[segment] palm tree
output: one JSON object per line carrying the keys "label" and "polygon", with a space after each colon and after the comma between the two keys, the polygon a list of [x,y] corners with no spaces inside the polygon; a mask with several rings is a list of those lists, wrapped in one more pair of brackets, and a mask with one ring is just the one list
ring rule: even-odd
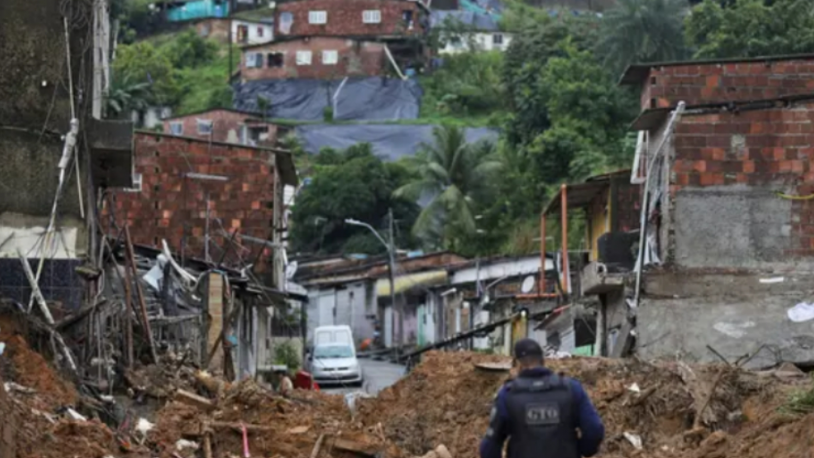
{"label": "palm tree", "polygon": [[607,12],[602,21],[599,50],[605,61],[614,71],[621,72],[629,65],[641,62],[659,62],[679,60],[687,57],[687,49],[685,45],[682,26],[684,18],[689,11],[688,0],[619,0],[618,5]]}
{"label": "palm tree", "polygon": [[433,144],[422,144],[416,156],[407,159],[407,164],[415,176],[414,180],[394,191],[395,197],[406,197],[414,200],[429,199],[429,203],[423,208],[414,225],[413,231],[416,236],[425,240],[433,248],[454,249],[456,241],[461,237],[476,233],[475,218],[477,204],[487,190],[490,175],[501,168],[502,164],[496,156],[494,143],[482,141],[472,144],[467,143],[463,129],[451,125],[433,128]]}
{"label": "palm tree", "polygon": [[108,92],[106,99],[108,113],[117,118],[121,116],[129,116],[129,111],[134,110],[139,111],[147,108],[152,95],[149,82],[135,82],[129,75],[125,75],[123,78],[114,80],[112,85]]}

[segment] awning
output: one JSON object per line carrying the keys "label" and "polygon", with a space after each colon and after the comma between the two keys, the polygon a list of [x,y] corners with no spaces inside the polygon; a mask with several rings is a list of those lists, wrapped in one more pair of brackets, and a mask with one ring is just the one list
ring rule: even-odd
{"label": "awning", "polygon": [[[434,286],[440,284],[446,283],[448,279],[448,275],[446,270],[440,270],[436,271],[422,272],[413,274],[398,276],[394,279],[395,293],[400,294],[415,288]],[[382,278],[377,281],[376,288],[377,297],[390,297],[390,287],[388,278]]]}

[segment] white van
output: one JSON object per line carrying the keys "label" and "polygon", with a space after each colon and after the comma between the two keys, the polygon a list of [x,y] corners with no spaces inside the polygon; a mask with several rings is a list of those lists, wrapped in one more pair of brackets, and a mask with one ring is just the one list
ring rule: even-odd
{"label": "white van", "polygon": [[316,328],[314,332],[313,343],[308,358],[310,371],[315,381],[321,385],[338,384],[359,385],[363,384],[363,373],[356,356],[354,340],[349,326],[344,325],[340,326],[324,326]]}

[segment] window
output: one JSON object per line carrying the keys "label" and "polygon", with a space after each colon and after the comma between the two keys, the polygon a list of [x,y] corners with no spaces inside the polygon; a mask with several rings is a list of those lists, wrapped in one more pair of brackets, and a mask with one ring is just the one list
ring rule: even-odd
{"label": "window", "polygon": [[503,43],[503,35],[501,34],[494,34],[493,37],[493,44],[496,46],[501,46]]}
{"label": "window", "polygon": [[267,64],[269,68],[282,67],[284,60],[284,55],[281,53],[267,53]]}
{"label": "window", "polygon": [[142,173],[132,173],[133,188],[124,188],[124,192],[142,192]]}
{"label": "window", "polygon": [[285,34],[289,34],[291,30],[293,23],[293,14],[290,12],[282,12],[280,15],[280,22],[279,29],[280,33]]}
{"label": "window", "polygon": [[463,47],[463,43],[461,37],[456,35],[449,38],[449,44],[454,48],[461,48]]}
{"label": "window", "polygon": [[237,41],[241,43],[246,43],[248,40],[248,27],[245,25],[238,25],[237,30]]}
{"label": "window", "polygon": [[327,11],[309,11],[309,24],[327,24]]}
{"label": "window", "polygon": [[297,51],[296,56],[296,65],[302,66],[303,65],[311,65],[312,61],[312,52],[307,50],[303,51]]}
{"label": "window", "polygon": [[257,36],[259,37],[263,37],[264,33],[264,29],[263,26],[258,26],[257,29]]}
{"label": "window", "polygon": [[247,54],[246,59],[247,59],[246,66],[248,68],[263,68],[263,57],[264,57],[262,53],[250,53],[252,54]]}
{"label": "window", "polygon": [[380,10],[364,10],[363,13],[363,22],[367,24],[377,24],[381,22],[381,14]]}
{"label": "window", "polygon": [[338,51],[334,50],[322,50],[322,63],[325,65],[336,65],[338,62]]}
{"label": "window", "polygon": [[212,133],[213,123],[211,120],[201,119],[197,119],[197,130],[198,134],[203,135],[209,135]]}
{"label": "window", "polygon": [[183,135],[183,123],[179,121],[173,121],[175,122],[170,122],[169,126],[170,128],[170,132],[172,135],[176,135],[178,136]]}

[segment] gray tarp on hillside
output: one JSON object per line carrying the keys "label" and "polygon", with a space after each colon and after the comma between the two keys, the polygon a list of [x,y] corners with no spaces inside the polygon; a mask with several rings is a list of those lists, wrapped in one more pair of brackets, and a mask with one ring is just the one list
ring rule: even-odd
{"label": "gray tarp on hillside", "polygon": [[[333,80],[292,79],[282,80],[249,81],[234,87],[234,108],[241,111],[258,112],[258,96],[270,101],[269,117],[294,120],[313,121],[323,120],[323,111],[342,83],[342,80]],[[416,119],[418,115],[422,91],[417,81],[375,77],[369,78],[349,78],[339,93],[333,119],[342,120],[387,120]]]}
{"label": "gray tarp on hillside", "polygon": [[[432,125],[372,124],[320,124],[316,125],[304,125],[296,127],[296,133],[306,150],[311,153],[317,153],[322,147],[330,147],[341,150],[358,143],[366,142],[371,144],[375,154],[388,160],[396,160],[404,156],[415,154],[421,143],[432,143]],[[481,139],[489,139],[497,142],[498,131],[486,128],[467,128],[465,133],[468,142],[475,142]]]}

